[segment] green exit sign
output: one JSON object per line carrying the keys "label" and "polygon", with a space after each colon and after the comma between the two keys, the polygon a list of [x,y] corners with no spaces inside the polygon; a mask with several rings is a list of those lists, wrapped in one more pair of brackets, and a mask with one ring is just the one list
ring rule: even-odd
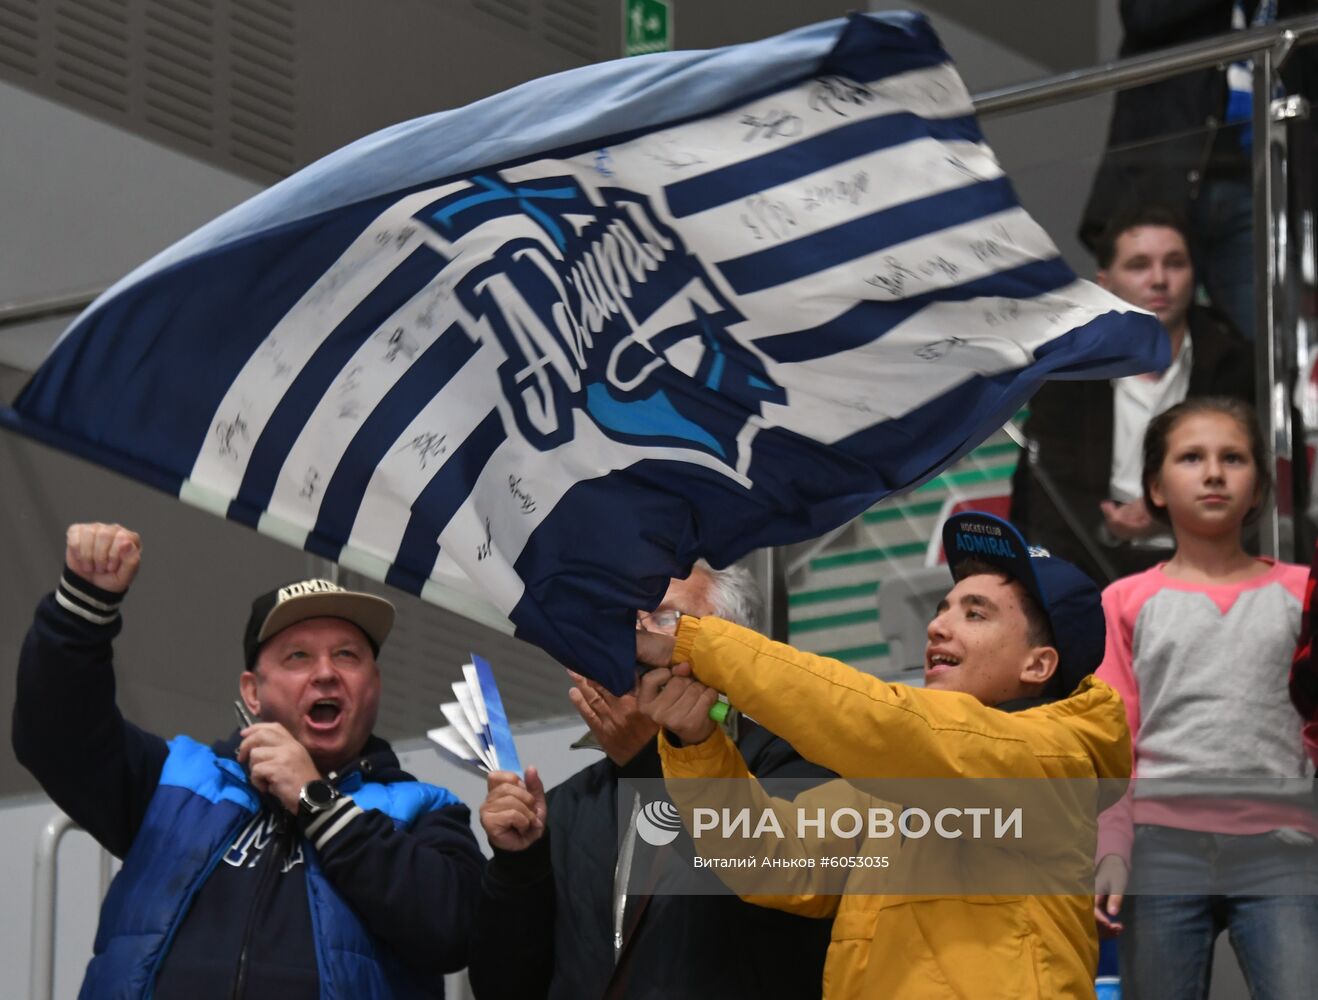
{"label": "green exit sign", "polygon": [[672,50],[673,42],[673,0],[623,0],[623,54],[628,56]]}

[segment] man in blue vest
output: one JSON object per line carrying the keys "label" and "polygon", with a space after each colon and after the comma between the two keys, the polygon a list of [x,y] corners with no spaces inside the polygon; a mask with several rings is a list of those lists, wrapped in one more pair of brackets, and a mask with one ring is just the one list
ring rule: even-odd
{"label": "man in blue vest", "polygon": [[443,974],[466,965],[469,929],[476,906],[483,862],[470,828],[469,811],[448,790],[421,783],[402,771],[388,743],[373,735],[381,684],[376,656],[394,621],[390,602],[315,579],[291,584],[257,598],[244,637],[245,669],[238,680],[243,703],[255,722],[209,748],[181,735],[168,742],[125,721],[115,704],[112,643],[121,626],[119,607],[141,563],[141,538],[120,525],[80,524],[69,527],[64,572],[57,589],[41,601],[21,653],[13,730],[14,751],[59,806],[124,863],[106,898],[82,997],[212,998],[432,997],[443,995]]}

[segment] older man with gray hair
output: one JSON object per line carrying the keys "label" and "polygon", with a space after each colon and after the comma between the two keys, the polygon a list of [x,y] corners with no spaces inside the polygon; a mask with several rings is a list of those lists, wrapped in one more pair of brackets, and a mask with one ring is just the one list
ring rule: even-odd
{"label": "older man with gray hair", "polygon": [[[745,996],[796,998],[818,996],[831,924],[751,906],[732,896],[651,896],[644,864],[631,864],[636,826],[630,825],[619,848],[619,796],[636,796],[622,781],[662,777],[657,747],[657,726],[639,711],[634,691],[618,698],[594,682],[573,673],[569,696],[605,756],[546,793],[535,767],[527,767],[524,781],[509,772],[492,773],[479,817],[495,854],[484,877],[470,968],[471,985],[478,1000],[507,997],[580,999],[681,997],[696,1000]],[[673,579],[659,607],[637,615],[637,629],[675,635],[680,617],[712,615],[752,626],[759,595],[749,573],[739,566],[717,571],[701,560],[686,579]],[[788,744],[745,717],[733,718],[731,735],[759,777],[828,779],[832,774],[803,760]]]}

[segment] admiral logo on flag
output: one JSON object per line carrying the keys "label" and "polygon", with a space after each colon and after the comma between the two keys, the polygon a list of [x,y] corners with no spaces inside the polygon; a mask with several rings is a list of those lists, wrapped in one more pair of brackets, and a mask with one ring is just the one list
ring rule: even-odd
{"label": "admiral logo on flag", "polygon": [[394,126],[329,155],[195,232],[114,285],[71,326],[2,421],[12,427],[176,494],[183,500],[488,623],[513,621],[517,634],[618,692],[632,687],[635,611],[655,608],[668,584],[702,556],[721,567],[757,548],[814,538],[935,475],[1007,421],[1046,378],[1105,378],[1166,367],[1167,339],[1156,318],[1077,278],[1019,202],[974,119],[969,94],[922,16],[870,13],[719,51],[662,53],[574,69],[458,109]]}
{"label": "admiral logo on flag", "polygon": [[[715,456],[744,473],[750,459],[738,460],[738,436],[764,400],[783,401],[785,393],[772,384],[762,362],[730,337],[727,327],[744,320],[725,299],[697,256],[686,251],[679,234],[660,220],[642,195],[607,185],[608,169],[600,166],[601,182],[590,191],[570,175],[548,175],[529,180],[480,175],[420,213],[443,241],[444,257],[477,261],[452,286],[469,319],[468,335],[477,340],[492,333],[505,357],[498,373],[516,425],[529,444],[546,451],[573,439],[575,411],[584,410],[603,432],[619,442],[670,444]],[[693,373],[696,388],[686,385],[672,395],[664,388],[676,356],[688,347],[701,359]],[[488,233],[508,221],[511,239],[492,249]],[[741,406],[731,417],[704,393],[730,398]]]}

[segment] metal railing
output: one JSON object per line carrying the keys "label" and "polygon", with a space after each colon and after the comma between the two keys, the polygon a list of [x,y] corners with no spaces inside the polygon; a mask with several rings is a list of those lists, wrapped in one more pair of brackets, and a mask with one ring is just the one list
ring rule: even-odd
{"label": "metal railing", "polygon": [[[1308,117],[1308,107],[1303,98],[1274,99],[1280,84],[1278,73],[1293,48],[1318,42],[1318,15],[1310,15],[1108,63],[1096,68],[1066,73],[977,95],[973,100],[978,116],[987,117],[1041,108],[1153,82],[1247,57],[1254,58],[1252,173],[1254,193],[1254,228],[1256,407],[1263,435],[1276,456],[1290,460],[1303,454],[1303,444],[1292,427],[1290,390],[1298,375],[1298,350],[1295,341],[1299,295],[1288,294],[1285,262],[1292,234],[1305,228],[1286,225],[1291,206],[1287,193],[1288,124]],[[1259,544],[1264,555],[1281,555],[1281,525],[1276,503],[1269,505],[1259,523]],[[1304,494],[1299,474],[1292,477],[1291,508],[1301,516],[1297,499]],[[1304,533],[1294,532],[1296,545]],[[1300,552],[1291,556],[1307,561]]]}
{"label": "metal railing", "polygon": [[[38,838],[34,861],[31,933],[31,950],[29,1000],[52,1000],[54,993],[57,902],[58,884],[58,852],[65,833],[82,829],[62,811],[57,811],[46,824]],[[104,899],[112,877],[112,858],[108,851],[99,848],[100,887],[99,898]]]}
{"label": "metal railing", "polygon": [[0,328],[22,325],[47,319],[76,315],[88,306],[103,292],[104,288],[91,288],[40,295],[7,303],[0,303]]}
{"label": "metal railing", "polygon": [[973,97],[976,114],[983,117],[1027,111],[1167,79],[1192,70],[1206,68],[1248,57],[1269,49],[1277,54],[1275,61],[1278,67],[1292,47],[1318,41],[1318,14],[1283,21],[1267,26],[1231,32],[1225,35],[1109,62],[1089,69],[1068,72],[1025,83],[1012,85],[984,92]]}

